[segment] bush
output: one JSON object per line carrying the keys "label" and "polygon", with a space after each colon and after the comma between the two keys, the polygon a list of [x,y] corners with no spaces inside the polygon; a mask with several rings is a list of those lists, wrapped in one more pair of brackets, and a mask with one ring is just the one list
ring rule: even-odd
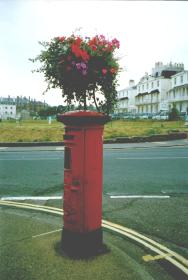
{"label": "bush", "polygon": [[174,107],[173,107],[170,112],[169,115],[169,120],[174,121],[175,120],[179,120],[180,119],[180,115],[178,110]]}

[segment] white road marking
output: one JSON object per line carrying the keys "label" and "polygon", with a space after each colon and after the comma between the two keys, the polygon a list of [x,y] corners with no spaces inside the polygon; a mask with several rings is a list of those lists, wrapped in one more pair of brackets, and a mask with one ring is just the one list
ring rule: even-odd
{"label": "white road marking", "polygon": [[110,195],[110,198],[114,198],[112,199],[119,198],[155,198],[160,199],[158,198],[162,199],[166,198],[170,198],[170,196],[166,195],[164,196],[160,195],[162,196],[158,195]]}
{"label": "white road marking", "polygon": [[178,157],[144,157],[140,158],[142,157],[138,157],[130,158],[131,157],[118,158],[116,159],[123,160],[154,160],[169,159],[188,159],[188,156],[184,156],[180,157],[176,156]]}
{"label": "white road marking", "polygon": [[18,197],[1,197],[0,200],[10,201],[13,200],[23,201],[24,200],[61,200],[62,198],[62,196],[22,196]]}
{"label": "white road marking", "polygon": [[164,145],[165,144],[169,144],[166,142],[158,142],[160,141],[156,142],[158,141],[154,142],[154,144],[160,144]]}
{"label": "white road marking", "polygon": [[64,151],[64,147],[57,147],[56,150],[59,150],[62,151],[60,150]]}
{"label": "white road marking", "polygon": [[0,147],[0,150],[3,150],[9,148],[7,147]]}
{"label": "white road marking", "polygon": [[48,232],[43,233],[36,235],[32,236],[32,238],[34,238],[42,236],[47,235],[60,231],[62,231],[62,229],[57,229],[59,230],[56,230]]}
{"label": "white road marking", "polygon": [[0,159],[0,161],[30,161],[45,160],[62,160],[62,157],[46,158],[48,157],[44,158],[26,158],[22,157],[24,158],[16,158],[18,159],[14,158],[4,159]]}

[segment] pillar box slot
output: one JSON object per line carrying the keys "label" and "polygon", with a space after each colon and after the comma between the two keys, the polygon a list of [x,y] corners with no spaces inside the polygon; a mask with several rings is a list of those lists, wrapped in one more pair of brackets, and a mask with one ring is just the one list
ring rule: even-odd
{"label": "pillar box slot", "polygon": [[65,147],[64,154],[64,168],[67,169],[71,169],[71,149],[67,147]]}

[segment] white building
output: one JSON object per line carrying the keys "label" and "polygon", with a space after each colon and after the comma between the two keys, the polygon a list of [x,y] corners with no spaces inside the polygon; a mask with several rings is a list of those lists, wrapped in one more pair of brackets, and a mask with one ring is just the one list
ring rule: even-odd
{"label": "white building", "polygon": [[166,100],[168,100],[168,104],[169,110],[174,106],[178,109],[179,112],[184,112],[188,113],[188,71],[183,71],[176,74],[171,77],[171,85],[170,89],[166,92]]}
{"label": "white building", "polygon": [[150,76],[147,74],[143,77],[142,77],[137,86],[137,94],[135,98],[135,105],[136,105],[138,109],[138,113],[156,113],[161,110],[168,109],[168,107],[165,98],[166,91],[170,89],[170,78],[166,78],[162,76],[156,77]]}
{"label": "white building", "polygon": [[[130,104],[133,106],[138,113],[156,113],[162,110],[170,110],[173,105],[177,105],[177,109],[180,111],[188,111],[188,71],[184,71],[184,65],[175,63],[174,64],[170,63],[165,65],[161,62],[157,62],[152,70],[152,75],[145,74],[140,80],[136,86],[130,86],[118,92],[118,112],[130,112],[129,108]],[[130,100],[130,95],[131,97],[131,103]]]}
{"label": "white building", "polygon": [[5,120],[9,118],[16,118],[16,105],[8,104],[0,104],[0,119],[5,119]]}
{"label": "white building", "polygon": [[126,112],[136,113],[137,109],[135,105],[135,97],[136,93],[137,93],[135,84],[134,80],[130,80],[129,83],[129,87],[126,88],[122,90],[118,91],[118,95],[117,112],[120,113],[128,113]]}

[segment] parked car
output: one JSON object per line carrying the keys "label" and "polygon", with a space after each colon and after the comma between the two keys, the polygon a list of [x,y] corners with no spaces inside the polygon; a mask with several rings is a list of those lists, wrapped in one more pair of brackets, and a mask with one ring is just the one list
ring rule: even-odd
{"label": "parked car", "polygon": [[143,113],[139,115],[139,119],[151,119],[152,118],[152,114],[150,113]]}
{"label": "parked car", "polygon": [[152,119],[159,120],[168,120],[169,118],[169,113],[166,111],[161,111],[161,112],[155,115],[153,115]]}
{"label": "parked car", "polygon": [[182,111],[182,113],[181,111],[179,115],[180,119],[185,120],[187,115],[187,112],[183,111],[185,112]]}

